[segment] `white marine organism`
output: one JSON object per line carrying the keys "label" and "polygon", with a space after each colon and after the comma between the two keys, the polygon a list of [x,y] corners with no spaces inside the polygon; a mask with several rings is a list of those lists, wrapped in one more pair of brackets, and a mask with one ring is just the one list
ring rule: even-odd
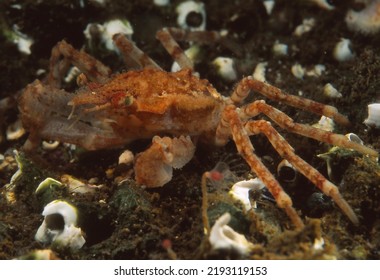
{"label": "white marine organism", "polygon": [[297,170],[288,160],[284,159],[278,164],[277,169],[277,173],[279,179],[280,177],[283,182],[291,183],[296,181],[298,172]]}
{"label": "white marine organism", "polygon": [[204,3],[197,1],[184,1],[177,6],[176,11],[178,15],[177,22],[178,26],[184,29],[188,29],[192,31],[204,31],[206,28],[206,12]]}
{"label": "white marine organism", "polygon": [[322,64],[318,64],[316,65],[311,69],[306,72],[306,75],[310,77],[320,77],[325,70],[326,72],[326,66]]}
{"label": "white marine organism", "polygon": [[303,79],[303,78],[305,74],[305,68],[300,65],[301,64],[297,63],[295,64],[291,67],[291,71],[294,76],[299,79]]}
{"label": "white marine organism", "polygon": [[245,238],[245,236],[236,232],[230,227],[227,225],[231,219],[231,215],[227,212],[217,219],[210,232],[209,241],[213,250],[228,250],[235,251],[244,256],[249,254],[253,248],[255,246]]}
{"label": "white marine organism", "polygon": [[20,31],[18,26],[17,25],[13,25],[13,31],[10,36],[13,40],[14,43],[17,44],[18,48],[19,51],[24,54],[29,55],[31,54],[31,47],[34,42],[34,40],[25,34],[21,32]]}
{"label": "white marine organism", "polygon": [[153,3],[158,6],[166,6],[170,4],[170,0],[153,0]]}
{"label": "white marine organism", "polygon": [[6,139],[10,141],[19,139],[20,138],[26,133],[25,129],[23,127],[22,123],[20,119],[19,119],[7,127],[6,134]]}
{"label": "white marine organism", "polygon": [[60,144],[60,142],[58,141],[42,141],[42,148],[45,150],[53,150],[57,148]]}
{"label": "white marine organism", "polygon": [[48,177],[39,184],[35,191],[35,194],[38,194],[44,192],[46,189],[51,188],[59,187],[63,185],[61,182],[53,178],[49,177]]}
{"label": "white marine organism", "polygon": [[253,79],[263,82],[267,81],[266,80],[265,74],[266,72],[266,68],[268,64],[267,62],[261,62],[256,65],[253,75]]}
{"label": "white marine organism", "polygon": [[265,8],[268,15],[270,15],[272,12],[275,5],[275,1],[273,0],[263,0],[263,4]]}
{"label": "white marine organism", "polygon": [[364,122],[367,126],[372,127],[379,128],[380,126],[380,103],[374,103],[368,105],[368,116],[366,120]]}
{"label": "white marine organism", "polygon": [[288,55],[288,45],[281,43],[280,42],[276,40],[272,48],[274,55],[279,56],[284,56]]}
{"label": "white marine organism", "polygon": [[133,153],[129,150],[125,150],[125,151],[121,153],[118,160],[118,164],[126,164],[124,165],[132,164],[134,160],[134,156]]}
{"label": "white marine organism", "polygon": [[317,250],[322,250],[324,248],[325,242],[323,238],[321,237],[317,238],[315,238],[313,246],[313,249],[319,251]]}
{"label": "white marine organism", "polygon": [[249,193],[252,189],[252,191],[257,191],[262,189],[266,187],[265,186],[261,180],[257,178],[253,179],[240,181],[234,184],[229,192],[229,193],[234,199],[239,201],[241,202],[243,206],[245,211],[248,211],[252,209],[257,207],[255,201],[253,206],[252,207],[251,201],[249,197]]}
{"label": "white marine organism", "polygon": [[342,62],[352,60],[355,56],[355,55],[350,48],[351,44],[351,42],[350,40],[345,38],[341,38],[341,39],[336,45],[333,51],[333,55],[336,60]]}
{"label": "white marine organism", "polygon": [[93,38],[95,34],[100,37],[101,41],[108,50],[118,52],[118,50],[113,42],[113,35],[120,33],[130,38],[133,34],[133,30],[132,26],[128,20],[124,19],[116,19],[103,23],[105,24],[89,23],[83,33],[89,41],[90,45],[92,44]]}
{"label": "white marine organism", "polygon": [[313,127],[321,129],[325,131],[333,132],[335,127],[335,124],[332,118],[327,118],[329,117],[322,116],[318,122],[312,125]]}
{"label": "white marine organism", "polygon": [[331,83],[327,83],[324,87],[323,92],[325,96],[331,99],[337,99],[342,97],[342,95]]}
{"label": "white marine organism", "polygon": [[234,61],[232,58],[226,57],[218,57],[214,59],[212,63],[216,66],[218,74],[224,79],[228,81],[233,81],[237,79],[237,74],[234,65]]}
{"label": "white marine organism", "polygon": [[81,229],[77,227],[77,210],[74,206],[63,200],[55,200],[46,205],[42,214],[45,217],[35,236],[35,239],[40,242],[46,244],[51,244],[60,247],[68,247],[72,249],[80,249],[84,245],[85,241]]}
{"label": "white marine organism", "polygon": [[312,29],[315,25],[315,19],[313,18],[308,18],[303,20],[302,24],[298,25],[295,30],[293,34],[296,36],[301,36],[306,33],[311,31]]}
{"label": "white marine organism", "polygon": [[334,6],[329,3],[329,1],[323,0],[308,0],[316,4],[320,7],[327,10],[334,10],[335,8]]}
{"label": "white marine organism", "polygon": [[357,135],[353,133],[349,133],[345,135],[349,140],[360,144],[363,145],[364,145],[364,143],[362,139]]}
{"label": "white marine organism", "polygon": [[364,9],[358,12],[351,10],[348,11],[345,20],[347,25],[350,30],[362,33],[362,34],[371,35],[376,33],[380,31],[380,0],[373,0],[369,1],[366,1],[367,5]]}
{"label": "white marine organism", "polygon": [[64,81],[67,83],[69,83],[78,77],[78,76],[81,72],[78,67],[74,66],[72,67],[68,70],[67,75],[64,77]]}

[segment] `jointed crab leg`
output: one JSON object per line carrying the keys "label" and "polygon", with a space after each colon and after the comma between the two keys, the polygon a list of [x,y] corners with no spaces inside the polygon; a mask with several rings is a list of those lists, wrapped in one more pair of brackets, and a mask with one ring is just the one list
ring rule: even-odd
{"label": "jointed crab leg", "polygon": [[239,110],[239,115],[242,120],[247,120],[261,113],[265,114],[267,116],[275,122],[281,127],[291,132],[311,138],[315,139],[319,141],[338,146],[350,149],[353,149],[361,153],[376,157],[378,156],[378,153],[374,150],[358,143],[348,140],[348,138],[342,135],[322,130],[308,125],[296,123],[289,116],[277,109],[267,104],[266,104],[264,100],[259,100],[242,107],[240,111]]}
{"label": "jointed crab leg", "polygon": [[358,224],[358,218],[349,205],[340,194],[339,189],[305,161],[294,153],[294,150],[287,142],[272,126],[269,122],[262,120],[256,121],[248,121],[244,127],[248,134],[256,134],[263,133],[268,138],[272,145],[281,156],[282,157],[287,160],[315,185],[324,193],[332,198],[335,202],[354,224]]}
{"label": "jointed crab leg", "polygon": [[251,90],[257,91],[259,93],[273,100],[287,104],[294,107],[309,111],[315,113],[319,115],[323,115],[331,118],[338,123],[346,126],[349,125],[349,121],[346,116],[342,115],[338,111],[335,107],[323,104],[309,99],[287,94],[278,88],[271,85],[267,83],[252,79],[252,77],[246,77],[241,80],[235,89],[231,96],[231,100],[236,104],[241,103],[248,95]]}
{"label": "jointed crab leg", "polygon": [[145,67],[155,68],[156,69],[161,69],[161,67],[155,62],[146,54],[141,50],[123,34],[116,34],[112,37],[115,44],[120,51],[127,66],[132,68],[141,69]]}
{"label": "jointed crab leg", "polygon": [[[63,72],[68,69],[69,63],[70,63],[79,68],[90,80],[101,83],[105,82],[111,74],[111,69],[106,66],[102,63],[96,59],[82,51],[78,51],[65,41],[60,41],[62,42],[58,42],[52,50],[50,61],[50,70],[48,78],[48,81],[50,85],[55,87],[59,87],[64,74],[67,74]],[[64,59],[62,63],[59,62],[62,55]]]}
{"label": "jointed crab leg", "polygon": [[156,37],[162,44],[167,51],[179,65],[181,69],[188,68],[193,69],[194,67],[193,63],[186,55],[182,49],[173,37],[172,32],[171,34],[171,29],[166,28],[162,28],[164,29],[160,30],[156,33]]}
{"label": "jointed crab leg", "polygon": [[224,134],[231,135],[226,130],[227,126],[229,126],[233,139],[240,154],[246,161],[253,171],[263,182],[276,200],[278,206],[284,209],[295,226],[299,228],[304,226],[303,222],[293,207],[291,198],[287,195],[278,182],[271,173],[264,165],[259,158],[255,155],[254,150],[247,133],[245,130],[234,105],[227,105],[223,112],[221,126],[218,127],[217,137]]}
{"label": "jointed crab leg", "polygon": [[169,33],[170,37],[175,41],[195,42],[199,44],[212,45],[217,43],[225,47],[238,56],[242,56],[241,46],[232,40],[227,36],[223,36],[220,32],[214,31],[194,31],[178,28],[172,27],[164,28],[157,32],[156,36],[159,37],[161,33]]}

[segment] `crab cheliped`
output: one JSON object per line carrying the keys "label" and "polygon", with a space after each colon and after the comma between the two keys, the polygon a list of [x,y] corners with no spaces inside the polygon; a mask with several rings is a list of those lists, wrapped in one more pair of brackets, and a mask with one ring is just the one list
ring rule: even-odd
{"label": "crab cheliped", "polygon": [[[333,107],[304,98],[287,94],[281,90],[267,83],[255,80],[250,76],[244,78],[238,83],[229,97],[222,96],[207,80],[199,79],[193,71],[193,63],[178,45],[177,41],[189,41],[207,44],[219,42],[223,44],[227,42],[218,32],[208,31],[186,31],[174,28],[165,28],[157,32],[157,37],[182,70],[176,72],[166,72],[122,34],[115,34],[113,39],[127,65],[134,70],[113,74],[109,68],[93,57],[82,51],[78,51],[64,41],[59,42],[52,50],[50,61],[50,71],[45,81],[37,80],[27,86],[19,100],[19,108],[24,126],[29,132],[29,137],[24,146],[25,151],[32,151],[38,146],[41,139],[54,140],[75,144],[90,150],[118,147],[139,139],[153,139],[150,148],[136,156],[134,167],[136,182],[147,187],[157,187],[162,186],[171,180],[173,168],[182,168],[194,155],[196,141],[200,139],[219,146],[225,145],[232,137],[239,153],[272,194],[280,208],[283,208],[296,227],[303,227],[303,222],[292,205],[292,201],[275,178],[254,152],[249,136],[263,133],[267,137],[280,156],[287,160],[324,193],[332,198],[354,224],[358,224],[358,217],[341,195],[337,187],[295,153],[293,149],[268,121],[251,119],[263,113],[281,127],[291,132],[334,145],[352,149],[371,156],[377,156],[377,152],[360,144],[350,141],[344,136],[295,122],[286,114],[260,100],[241,105],[251,91],[257,92],[268,98],[288,105],[332,118],[336,123],[346,125],[350,122]],[[72,65],[76,66],[81,72],[77,80],[79,88],[76,93],[70,93],[60,88],[64,76]]]}

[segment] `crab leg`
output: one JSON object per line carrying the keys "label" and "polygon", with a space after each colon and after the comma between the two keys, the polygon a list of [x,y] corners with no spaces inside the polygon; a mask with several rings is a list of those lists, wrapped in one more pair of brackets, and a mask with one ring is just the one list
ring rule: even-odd
{"label": "crab leg", "polygon": [[171,28],[164,28],[156,32],[156,37],[162,44],[167,51],[178,64],[181,69],[186,68],[194,69],[193,63],[186,55],[182,49],[176,41],[195,42],[201,44],[209,44],[220,43],[227,48],[238,55],[241,55],[240,46],[234,43],[234,42],[223,36],[219,32],[213,31],[191,31],[173,27]]}
{"label": "crab leg", "polygon": [[338,111],[335,107],[323,104],[309,99],[287,94],[278,88],[271,85],[267,83],[252,79],[250,75],[249,77],[243,78],[236,87],[234,91],[231,96],[231,100],[236,104],[241,103],[248,95],[251,90],[256,91],[270,99],[287,104],[291,106],[312,112],[319,115],[323,115],[327,117],[331,118],[338,123],[346,126],[349,125],[349,121],[346,116],[342,115]]}
{"label": "crab leg", "polygon": [[291,132],[311,138],[315,139],[319,141],[338,146],[350,149],[353,149],[361,153],[376,157],[378,156],[378,153],[374,150],[358,143],[349,140],[346,136],[322,130],[308,125],[296,123],[289,116],[277,109],[267,104],[266,104],[264,100],[260,100],[251,103],[241,108],[239,115],[242,120],[246,120],[259,114],[263,113],[275,122],[281,127]]}
{"label": "crab leg", "polygon": [[229,127],[234,141],[239,153],[246,161],[253,171],[263,182],[276,200],[277,204],[280,208],[283,208],[293,223],[298,228],[304,227],[304,225],[301,219],[292,205],[292,201],[272,174],[255,154],[254,149],[239,117],[235,105],[229,105],[225,107],[222,116],[221,128],[218,135],[221,136],[226,132],[225,130],[227,123]]}
{"label": "crab leg", "polygon": [[173,59],[177,62],[181,69],[188,68],[193,70],[194,66],[192,61],[188,58],[182,49],[179,45],[174,38],[172,32],[171,34],[172,29],[167,28],[163,28],[156,33],[156,37],[162,44],[167,51]]}
{"label": "crab leg", "polygon": [[[102,83],[106,81],[111,73],[111,69],[106,66],[102,63],[85,52],[76,50],[69,44],[63,40],[63,41],[57,43],[52,50],[50,61],[50,70],[48,78],[49,85],[59,88],[62,79],[70,64],[72,64],[80,69],[90,80]],[[63,56],[63,60],[60,61],[61,56]]]}
{"label": "crab leg", "polygon": [[112,37],[115,44],[120,51],[127,66],[132,68],[141,69],[147,67],[158,69],[162,68],[154,62],[150,57],[141,50],[123,34],[116,34]]}
{"label": "crab leg", "polygon": [[325,194],[331,197],[352,222],[356,225],[359,223],[357,216],[349,205],[341,195],[338,188],[315,169],[294,153],[294,150],[287,142],[272,126],[269,122],[262,120],[256,121],[248,121],[244,127],[248,134],[256,134],[263,133],[268,138],[272,145],[281,156],[286,159]]}
{"label": "crab leg", "polygon": [[182,29],[180,28],[170,27],[168,28],[164,28],[156,33],[164,32],[168,32],[175,41],[195,42],[199,44],[211,45],[217,43],[218,43],[227,48],[238,56],[242,56],[241,46],[226,36],[221,35],[221,33],[216,31],[194,31]]}

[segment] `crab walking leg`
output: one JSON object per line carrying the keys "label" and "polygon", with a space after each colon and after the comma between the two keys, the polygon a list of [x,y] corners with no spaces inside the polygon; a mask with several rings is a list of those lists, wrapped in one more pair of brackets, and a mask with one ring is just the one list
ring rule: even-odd
{"label": "crab walking leg", "polygon": [[63,40],[63,41],[57,43],[55,47],[52,50],[50,61],[50,74],[49,72],[48,80],[51,85],[59,85],[62,78],[62,66],[60,62],[60,57],[63,56],[65,61],[66,60],[72,64],[80,69],[89,79],[93,81],[102,83],[107,80],[111,73],[111,69],[106,66],[102,63],[85,52],[76,50],[69,44]]}
{"label": "crab walking leg", "polygon": [[269,122],[262,120],[256,121],[248,121],[244,127],[249,134],[256,134],[263,133],[268,138],[272,145],[281,156],[282,157],[287,160],[325,194],[331,197],[352,222],[356,225],[359,223],[357,216],[349,205],[340,194],[338,187],[325,178],[325,177],[301,158],[294,153],[294,150],[288,143],[272,126]]}
{"label": "crab walking leg", "polygon": [[113,40],[115,44],[120,51],[127,66],[133,68],[137,69],[141,69],[147,67],[158,69],[163,69],[155,62],[123,34],[118,33],[113,36]]}
{"label": "crab walking leg", "polygon": [[260,100],[251,103],[241,108],[239,112],[239,117],[243,120],[247,120],[261,113],[265,114],[267,116],[275,122],[281,127],[291,132],[323,142],[337,146],[355,150],[363,154],[367,154],[374,157],[378,157],[378,153],[374,150],[358,143],[349,140],[346,136],[322,130],[308,125],[296,123],[289,116],[277,109],[270,105],[266,104],[264,100]]}
{"label": "crab walking leg", "polygon": [[162,44],[167,51],[176,62],[177,62],[181,69],[187,68],[194,69],[194,64],[187,56],[177,42],[178,41],[195,42],[201,44],[209,44],[219,43],[221,44],[239,56],[241,55],[241,50],[240,46],[236,44],[232,41],[225,37],[220,35],[220,33],[215,31],[191,31],[178,28],[164,28],[156,32],[156,37]]}
{"label": "crab walking leg", "polygon": [[164,28],[156,32],[156,37],[162,44],[172,58],[177,62],[181,69],[187,68],[192,69],[194,68],[193,62],[187,57],[183,50],[175,40],[170,32],[170,29],[166,28]]}
{"label": "crab walking leg", "polygon": [[163,28],[163,29],[170,33],[170,34],[175,41],[195,42],[199,44],[211,45],[217,43],[225,47],[238,56],[242,56],[241,46],[236,43],[227,36],[223,36],[220,32],[214,31],[194,31],[173,27]]}
{"label": "crab walking leg", "polygon": [[282,102],[291,106],[312,112],[319,115],[323,115],[327,117],[331,118],[338,123],[345,126],[349,126],[349,121],[346,116],[342,115],[338,111],[335,107],[323,104],[309,99],[287,94],[278,88],[271,85],[267,83],[255,80],[251,76],[243,78],[236,87],[234,91],[231,96],[231,100],[236,104],[241,103],[248,95],[251,90],[257,91],[258,92],[266,97],[279,102]]}
{"label": "crab walking leg", "polygon": [[255,155],[254,150],[247,133],[245,130],[234,105],[227,105],[223,112],[222,117],[229,124],[231,133],[234,141],[239,153],[246,161],[251,168],[262,181],[274,197],[279,207],[284,209],[287,214],[293,223],[298,228],[304,227],[304,225],[301,219],[292,205],[292,200],[285,192],[269,170],[264,165],[259,158]]}

